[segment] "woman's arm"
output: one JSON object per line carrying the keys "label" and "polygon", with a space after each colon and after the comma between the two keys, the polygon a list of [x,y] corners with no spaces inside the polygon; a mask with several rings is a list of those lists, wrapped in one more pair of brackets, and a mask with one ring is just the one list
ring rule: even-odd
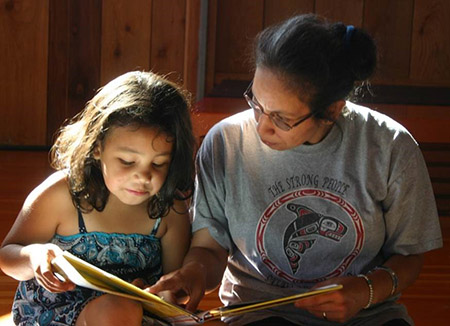
{"label": "woman's arm", "polygon": [[[324,311],[329,320],[336,321],[343,323],[353,317],[369,303],[370,297],[370,291],[367,282],[363,277],[351,276],[333,278],[317,284],[316,287],[334,283],[338,283],[344,286],[342,290],[322,295],[299,300],[295,303],[296,307],[305,309],[318,317],[323,318]],[[398,277],[398,284],[393,295],[401,292],[414,283],[420,272],[423,262],[423,255],[411,255],[407,256],[399,255],[394,255],[385,262],[384,266],[391,268]],[[385,270],[375,270],[367,275],[372,285],[373,294],[372,305],[383,301],[389,298],[394,285],[391,276]]]}
{"label": "woman's arm", "polygon": [[[418,255],[410,255],[406,256],[400,255],[394,255],[387,260],[383,265],[391,269],[396,274],[398,281],[395,291],[392,295],[394,295],[401,292],[413,284],[418,277],[423,265],[423,254]],[[372,280],[374,293],[373,303],[377,303],[385,300],[391,296],[391,291],[394,285],[393,280],[389,273],[383,270],[374,270],[367,276]]]}

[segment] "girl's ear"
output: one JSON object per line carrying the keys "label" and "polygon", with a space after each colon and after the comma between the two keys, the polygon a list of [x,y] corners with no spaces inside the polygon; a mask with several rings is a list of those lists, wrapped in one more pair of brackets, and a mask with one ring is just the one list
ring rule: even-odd
{"label": "girl's ear", "polygon": [[96,144],[93,151],[93,157],[95,160],[99,160],[100,158],[100,152],[101,154],[100,146],[97,142]]}

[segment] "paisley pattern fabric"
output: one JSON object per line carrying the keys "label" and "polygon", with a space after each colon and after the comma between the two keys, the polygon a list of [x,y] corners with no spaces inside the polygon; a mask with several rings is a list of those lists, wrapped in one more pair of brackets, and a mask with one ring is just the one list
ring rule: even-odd
{"label": "paisley pattern fabric", "polygon": [[[156,223],[150,235],[91,232],[87,233],[81,216],[79,223],[80,234],[68,236],[55,235],[50,242],[92,264],[127,281],[132,281],[137,278],[142,278],[146,284],[153,284],[162,276],[161,254],[161,244],[159,239],[154,236],[160,223],[160,218]],[[76,286],[76,290],[60,293],[51,293],[44,288],[34,279],[20,282],[15,297],[12,309],[14,324],[24,326],[46,326],[75,325],[78,316],[87,303],[105,293]],[[152,323],[142,322],[147,325]]]}

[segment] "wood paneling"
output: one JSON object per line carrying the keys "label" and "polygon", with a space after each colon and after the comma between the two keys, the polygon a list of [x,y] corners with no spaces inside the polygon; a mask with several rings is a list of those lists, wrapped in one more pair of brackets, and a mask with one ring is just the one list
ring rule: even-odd
{"label": "wood paneling", "polygon": [[364,26],[372,36],[376,39],[379,55],[379,64],[377,76],[381,81],[389,78],[401,82],[407,82],[409,75],[409,69],[411,42],[411,35],[414,0],[400,0],[396,1],[386,0],[365,0]]}
{"label": "wood paneling", "polygon": [[151,69],[156,72],[163,74],[168,74],[168,78],[174,81],[178,82],[183,78],[184,60],[186,1],[184,0],[174,0],[170,1],[162,0],[153,0],[152,36],[151,49]]}
{"label": "wood paneling", "polygon": [[[114,77],[128,70],[141,69],[169,75],[170,79],[181,82],[191,91],[196,92],[198,76],[200,9],[201,0],[42,0],[0,0],[0,108],[3,118],[0,123],[0,146],[50,146],[53,135],[63,121],[81,110],[98,88]],[[375,81],[377,86],[398,87],[424,86],[435,89],[440,95],[450,89],[450,4],[447,0],[231,0],[224,1],[208,0],[208,32],[205,80],[206,95],[213,94],[231,95],[221,87],[225,81],[238,81],[245,84],[253,77],[251,59],[254,36],[266,26],[297,13],[316,12],[330,19],[367,28],[374,36],[380,48],[380,71]],[[428,102],[438,97],[423,95],[419,104],[449,105],[448,100]],[[398,103],[405,96],[394,91]]]}
{"label": "wood paneling", "polygon": [[363,21],[363,10],[364,0],[315,0],[315,13],[316,13],[325,17],[331,21],[342,22],[347,25],[350,24],[361,28]]}
{"label": "wood paneling", "polygon": [[253,44],[254,37],[263,27],[264,0],[228,0],[226,1],[219,1],[217,7],[218,14],[217,18],[216,33],[215,65],[216,69],[215,84],[224,79],[248,79],[252,77],[249,70],[250,62],[250,55]]}
{"label": "wood paneling", "polygon": [[[253,67],[252,62],[248,59],[251,55],[251,47],[243,46],[252,43],[251,35],[256,35],[262,28],[297,13],[315,12],[331,21],[338,21],[364,28],[374,37],[379,49],[379,68],[373,81],[375,85],[392,86],[418,86],[450,88],[450,2],[446,0],[302,0],[295,1],[289,0],[278,1],[274,0],[256,1],[219,1],[215,0],[209,11],[209,16],[214,22],[213,28],[215,32],[209,34],[209,42],[215,48],[208,47],[209,64],[206,79],[206,95],[223,93],[220,89],[225,85],[224,80],[251,80]],[[261,24],[261,5],[263,13],[263,24]]]}
{"label": "wood paneling", "polygon": [[201,0],[187,0],[186,5],[186,22],[185,39],[184,58],[183,81],[184,86],[194,94],[194,99],[197,92],[197,86],[199,62],[200,22],[201,20],[200,14],[201,12]]}
{"label": "wood paneling", "polygon": [[44,145],[46,141],[46,107],[47,103],[46,96],[47,75],[48,27],[48,10],[49,4],[48,0],[37,1],[31,0],[14,1],[10,0],[0,0],[0,98],[2,119],[0,119],[0,138],[2,143],[8,145]]}
{"label": "wood paneling", "polygon": [[69,19],[69,1],[50,0],[49,14],[49,51],[48,55],[49,61],[48,72],[48,76],[47,95],[47,144],[51,144],[53,140],[53,135],[65,119],[73,115],[69,109],[67,96],[68,92],[68,81],[69,71],[68,67],[69,57],[70,32]]}
{"label": "wood paneling", "polygon": [[208,7],[207,42],[206,51],[207,49],[206,61],[205,84],[205,93],[210,94],[215,85],[214,81],[216,72],[215,68],[216,66],[216,31],[217,27],[218,5],[218,0],[210,0],[208,3]]}
{"label": "wood paneling", "polygon": [[67,119],[72,117],[83,109],[87,101],[90,100],[100,86],[100,59],[101,37],[101,19],[102,11],[101,0],[70,0],[66,1],[52,0],[50,4],[50,30],[49,55],[48,88],[42,91],[47,95],[48,100],[47,117],[48,121],[47,138],[47,146],[52,143],[53,136],[58,127]]}
{"label": "wood paneling", "polygon": [[264,0],[264,27],[272,25],[297,14],[309,13],[314,11],[314,0]]}
{"label": "wood paneling", "polygon": [[102,8],[101,57],[101,85],[105,84],[114,78],[128,71],[135,70],[149,70],[150,62],[150,50],[151,46],[150,42],[151,30],[152,6],[152,0],[136,0],[132,1],[114,0],[104,0]]}
{"label": "wood paneling", "polygon": [[414,20],[412,36],[411,67],[411,78],[422,83],[450,85],[450,1],[446,0],[415,0]]}
{"label": "wood paneling", "polygon": [[0,108],[3,118],[0,123],[0,147],[22,146],[47,147],[53,143],[53,136],[62,123],[82,110],[99,88],[115,77],[129,70],[150,70],[162,74],[169,74],[169,78],[185,85],[191,91],[195,92],[197,85],[198,36],[200,17],[200,0],[93,0],[0,0]]}
{"label": "wood paneling", "polygon": [[100,86],[100,65],[101,33],[102,9],[102,0],[70,0],[69,23],[70,30],[69,39],[69,60],[68,64],[69,68],[68,83],[68,104],[70,113],[82,111],[87,101],[91,99]]}

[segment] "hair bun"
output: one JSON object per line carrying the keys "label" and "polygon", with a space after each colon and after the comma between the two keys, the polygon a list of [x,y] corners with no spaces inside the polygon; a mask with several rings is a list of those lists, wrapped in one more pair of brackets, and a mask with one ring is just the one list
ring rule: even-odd
{"label": "hair bun", "polygon": [[374,73],[377,61],[377,49],[374,41],[364,30],[354,27],[349,38],[348,29],[344,33],[343,41],[345,50],[347,52],[348,66],[354,74],[355,80],[360,81],[368,79]]}

